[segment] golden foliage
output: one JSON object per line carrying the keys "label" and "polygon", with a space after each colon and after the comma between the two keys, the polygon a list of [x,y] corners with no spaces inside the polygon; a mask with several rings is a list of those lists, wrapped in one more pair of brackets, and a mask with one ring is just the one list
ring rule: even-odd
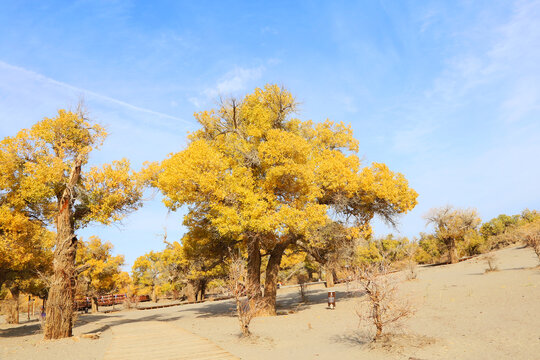
{"label": "golden foliage", "polygon": [[76,258],[76,266],[86,268],[79,275],[79,282],[85,295],[92,296],[104,295],[108,293],[116,291],[125,286],[125,275],[122,275],[121,267],[124,263],[124,258],[122,255],[112,256],[113,245],[109,242],[102,242],[99,237],[93,236],[87,241],[80,241],[77,249]]}
{"label": "golden foliage", "polygon": [[408,185],[403,175],[391,172],[385,165],[376,163],[369,167],[362,168],[357,154],[358,142],[353,138],[350,126],[327,120],[319,125],[289,117],[296,110],[296,102],[289,92],[274,85],[267,85],[262,89],[257,89],[241,101],[233,100],[222,104],[218,110],[199,112],[195,116],[203,128],[190,135],[187,148],[163,161],[160,168],[152,164],[154,183],[166,197],[165,204],[173,210],[183,205],[192,205],[192,211],[204,211],[204,215],[221,235],[241,237],[246,231],[274,235],[275,240],[288,234],[305,234],[328,223],[330,207],[335,208],[339,213],[356,216],[363,231],[375,213],[388,220],[415,207],[417,194]]}
{"label": "golden foliage", "polygon": [[21,213],[10,210],[5,204],[0,207],[0,273],[9,271],[14,272],[18,271],[39,269],[41,264],[50,264],[52,261],[52,248],[54,244],[54,234],[49,231],[38,222],[32,221]]}
{"label": "golden foliage", "polygon": [[[82,112],[60,110],[55,118],[45,118],[29,129],[23,129],[14,137],[7,137],[0,142],[0,188],[2,201],[31,217],[52,224],[57,213],[57,203],[63,192],[70,172],[77,157],[81,158],[83,166],[87,163],[90,152],[100,147],[107,134],[102,127],[89,121]],[[95,221],[107,224],[120,219],[129,211],[139,207],[142,194],[142,183],[130,169],[128,160],[124,159],[99,168],[92,168],[86,176],[82,176],[76,189],[76,199],[74,215],[75,225],[81,227],[91,221]]]}
{"label": "golden foliage", "polygon": [[[164,204],[172,210],[188,204],[189,210],[184,221],[192,233],[185,238],[184,246],[188,247],[191,237],[198,244],[229,244],[232,239],[242,243],[239,247],[248,254],[249,289],[259,289],[260,264],[266,264],[265,299],[270,308],[275,302],[275,286],[283,252],[291,246],[298,245],[318,259],[327,262],[329,258],[336,258],[340,247],[356,237],[370,235],[370,220],[377,214],[392,224],[397,215],[407,212],[416,205],[417,193],[409,187],[403,175],[390,171],[386,165],[375,163],[368,167],[363,167],[357,155],[359,142],[353,138],[351,126],[327,120],[317,124],[292,117],[297,109],[297,103],[290,92],[275,85],[267,85],[246,96],[241,100],[232,99],[221,103],[218,109],[196,113],[195,117],[202,127],[189,135],[187,149],[171,155],[160,164],[149,164],[143,172],[145,181],[160,189],[164,196]],[[339,236],[321,236],[334,224],[343,228]],[[214,245],[206,255],[230,250],[230,246],[220,247]],[[261,254],[269,255],[268,261],[260,261]],[[190,229],[197,224],[205,224],[199,229]],[[199,237],[201,228],[208,233]],[[251,297],[261,296],[258,290]]]}

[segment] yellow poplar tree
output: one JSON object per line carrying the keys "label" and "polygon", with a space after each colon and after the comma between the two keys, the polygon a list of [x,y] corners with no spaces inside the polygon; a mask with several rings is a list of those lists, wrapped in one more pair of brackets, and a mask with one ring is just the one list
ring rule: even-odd
{"label": "yellow poplar tree", "polygon": [[[200,213],[223,237],[238,239],[247,252],[250,298],[256,300],[262,297],[266,307],[264,313],[275,314],[276,283],[282,256],[286,249],[300,242],[309,242],[309,233],[329,222],[331,217],[356,220],[349,226],[351,234],[356,235],[368,230],[370,220],[377,214],[388,220],[415,207],[417,194],[409,188],[406,180],[401,174],[391,172],[383,163],[362,168],[357,154],[358,142],[353,138],[350,126],[328,120],[318,124],[293,118],[297,105],[291,93],[275,85],[266,85],[263,89],[258,88],[243,99],[226,101],[217,109],[194,114],[202,128],[189,136],[189,143],[186,149],[170,156],[159,165],[153,165],[148,168],[156,172],[152,182],[166,196],[165,204],[172,210],[188,204],[190,213]],[[260,291],[261,255],[268,256],[265,272],[264,295]]]}
{"label": "yellow poplar tree", "polygon": [[18,300],[20,292],[43,295],[46,285],[40,276],[48,274],[52,268],[52,248],[54,244],[54,234],[46,229],[40,222],[32,220],[23,214],[15,211],[6,204],[1,204],[0,209],[0,288],[4,285],[9,289],[14,300],[14,308],[10,319],[14,324],[19,322],[18,311]]}
{"label": "yellow poplar tree", "polygon": [[305,250],[317,262],[325,269],[326,275],[326,283],[328,287],[333,287],[335,278],[336,271],[343,261],[348,261],[353,250],[355,235],[357,229],[354,227],[350,228],[341,222],[329,220],[327,224],[316,228],[311,231],[299,242],[299,246]]}
{"label": "yellow poplar tree", "polygon": [[44,335],[46,339],[54,339],[72,336],[73,303],[74,299],[75,257],[78,242],[74,231],[92,222],[107,224],[122,219],[126,213],[140,207],[141,189],[130,168],[129,161],[125,159],[83,171],[87,164],[90,153],[101,145],[106,135],[105,129],[88,119],[82,111],[70,111],[60,110],[57,116],[44,119],[28,129],[21,130],[16,136],[6,138],[0,142],[0,195],[3,203],[7,203],[13,209],[30,218],[56,227],[56,235],[52,281],[49,294]]}
{"label": "yellow poplar tree", "polygon": [[184,287],[185,283],[185,270],[187,263],[185,260],[182,246],[179,242],[175,241],[171,243],[166,241],[166,248],[161,253],[161,260],[162,268],[161,277],[163,281],[160,288],[161,292],[173,294],[172,295],[175,300],[179,297],[181,291]]}
{"label": "yellow poplar tree", "polygon": [[227,274],[227,259],[236,246],[236,241],[225,235],[221,235],[217,229],[212,226],[211,222],[198,212],[192,212],[184,219],[184,224],[189,230],[182,238],[182,256],[184,260],[184,268],[187,285],[186,294],[189,301],[203,300],[205,295],[207,285],[212,280],[218,278],[225,278]]}
{"label": "yellow poplar tree", "polygon": [[82,288],[84,295],[92,297],[92,312],[98,312],[98,296],[106,294],[121,288],[123,284],[116,284],[121,272],[121,267],[124,263],[124,258],[122,255],[112,256],[111,252],[114,246],[109,242],[102,242],[99,237],[91,236],[87,242],[83,241],[79,242],[76,255],[76,265],[80,272],[78,276],[79,287]]}
{"label": "yellow poplar tree", "polygon": [[141,256],[136,259],[132,268],[132,277],[134,285],[142,289],[143,292],[149,292],[153,302],[157,302],[158,289],[161,284],[163,268],[161,253],[158,252],[151,251]]}
{"label": "yellow poplar tree", "polygon": [[435,225],[435,238],[447,247],[449,258],[449,262],[452,264],[459,262],[458,243],[464,241],[466,235],[476,230],[481,221],[475,209],[455,209],[450,206],[432,209],[425,217],[427,223]]}

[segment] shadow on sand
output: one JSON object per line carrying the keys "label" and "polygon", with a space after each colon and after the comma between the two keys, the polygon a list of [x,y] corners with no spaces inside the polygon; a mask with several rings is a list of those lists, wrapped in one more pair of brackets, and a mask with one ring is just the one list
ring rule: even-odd
{"label": "shadow on sand", "polygon": [[[327,303],[328,294],[326,289],[306,290],[307,302],[303,302],[299,293],[294,291],[282,294],[278,294],[276,305],[276,309],[277,315],[283,315],[300,312],[308,309],[315,305],[323,304]],[[236,310],[234,300],[222,300],[219,301],[204,303],[188,308],[179,309],[179,311],[190,311],[196,313],[198,318],[224,317],[222,316],[232,317],[236,316]],[[335,290],[337,300],[364,295],[360,292],[348,292],[345,290]]]}
{"label": "shadow on sand", "polygon": [[[226,317],[236,317],[234,301],[229,299],[185,306],[172,307],[166,312],[158,312],[147,316],[137,317],[129,316],[137,313],[126,312],[111,314],[83,314],[79,315],[73,330],[80,330],[84,325],[86,333],[90,334],[102,332],[119,325],[130,323],[134,323],[148,321],[175,321],[183,317],[182,313],[193,312],[197,318]],[[326,304],[328,295],[326,289],[314,289],[306,291],[307,302],[303,302],[299,292],[295,291],[291,291],[287,293],[278,294],[276,309],[278,315],[283,315],[305,311],[316,305]],[[0,337],[19,337],[30,336],[38,334],[42,331],[40,322],[36,320],[32,323],[11,326],[6,329],[0,329]],[[342,299],[359,296],[363,294],[358,292],[353,293],[336,289],[336,298],[338,303]],[[96,326],[92,327],[93,322]]]}
{"label": "shadow on sand", "polygon": [[15,325],[11,325],[12,327],[5,329],[0,329],[0,337],[19,337],[33,335],[39,333],[41,330],[41,325],[39,321],[35,321],[35,322],[31,324]]}
{"label": "shadow on sand", "polygon": [[[91,314],[80,316],[74,326],[74,330],[78,329],[83,326],[89,325],[103,320],[103,322],[96,327],[89,327],[85,333],[90,334],[102,332],[112,327],[124,324],[148,321],[163,321],[167,322],[171,321],[175,321],[181,318],[183,316],[173,316],[159,313],[137,318],[125,318],[119,315],[111,315]],[[41,323],[36,320],[33,324],[13,325],[6,329],[0,329],[0,337],[20,337],[36,335],[42,332]]]}

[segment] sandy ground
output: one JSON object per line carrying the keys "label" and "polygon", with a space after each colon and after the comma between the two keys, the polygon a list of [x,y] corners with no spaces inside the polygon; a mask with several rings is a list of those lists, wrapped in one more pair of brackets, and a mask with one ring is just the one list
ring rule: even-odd
{"label": "sandy ground", "polygon": [[[75,359],[80,360],[101,359],[111,344],[112,327],[130,322],[155,321],[166,321],[212,341],[222,348],[243,359],[402,359],[540,359],[540,270],[536,256],[531,249],[515,247],[494,252],[499,271],[486,273],[487,264],[479,257],[458,264],[433,267],[418,267],[418,279],[400,283],[400,293],[414,304],[417,310],[413,317],[405,321],[401,328],[392,330],[395,335],[386,343],[374,346],[369,341],[372,336],[372,330],[368,323],[360,323],[355,313],[362,294],[350,294],[345,285],[337,286],[337,306],[335,310],[326,309],[326,290],[320,285],[312,286],[308,292],[309,303],[303,305],[296,289],[282,289],[278,295],[278,316],[253,319],[251,327],[253,337],[246,339],[240,338],[237,319],[233,315],[233,302],[220,301],[150,310],[134,310],[103,314],[81,314],[74,329],[75,338],[44,342],[38,321],[26,322],[16,326],[0,323],[0,359]],[[98,340],[79,338],[82,333],[102,332]]]}

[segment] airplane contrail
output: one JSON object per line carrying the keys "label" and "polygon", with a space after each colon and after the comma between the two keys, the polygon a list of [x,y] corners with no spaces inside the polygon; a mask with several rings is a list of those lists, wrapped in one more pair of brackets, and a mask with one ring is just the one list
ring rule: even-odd
{"label": "airplane contrail", "polygon": [[22,72],[31,77],[37,80],[45,82],[67,89],[109,102],[139,112],[141,112],[169,119],[180,121],[187,124],[193,125],[194,123],[190,121],[177,117],[131,104],[124,101],[120,100],[85,89],[74,86],[48,77],[33,71],[6,63],[0,60],[0,66],[5,68]]}

